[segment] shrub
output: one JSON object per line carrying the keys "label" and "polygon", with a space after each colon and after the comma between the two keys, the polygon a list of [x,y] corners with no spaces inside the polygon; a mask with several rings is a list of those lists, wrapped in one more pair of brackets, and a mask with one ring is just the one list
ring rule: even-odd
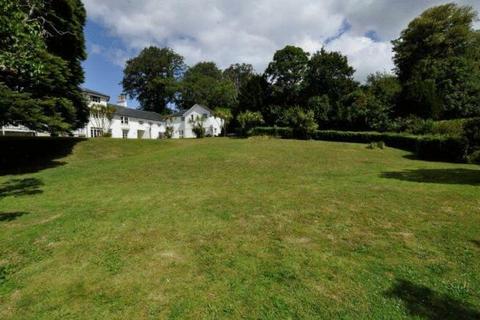
{"label": "shrub", "polygon": [[204,138],[206,133],[206,131],[204,127],[200,125],[194,125],[192,128],[192,132],[195,134],[196,138]]}
{"label": "shrub", "polygon": [[434,121],[430,119],[427,120],[413,116],[409,116],[411,117],[397,119],[397,129],[399,132],[403,132],[411,134],[419,135],[432,134],[434,125]]}
{"label": "shrub", "polygon": [[243,136],[246,136],[251,135],[251,130],[256,126],[264,123],[264,121],[261,112],[256,112],[246,111],[241,113],[237,116],[237,120],[240,126],[241,132],[239,133]]}
{"label": "shrub", "polygon": [[468,159],[468,162],[474,164],[479,164],[480,166],[480,150],[477,150],[470,154],[467,159]]}
{"label": "shrub", "polygon": [[479,149],[480,149],[480,118],[473,118],[466,121],[465,122],[463,128],[464,132],[464,136],[468,141],[468,145],[469,145],[468,149],[469,153],[472,153]]}
{"label": "shrub", "polygon": [[173,126],[167,126],[165,130],[165,134],[164,135],[167,139],[171,139],[173,136],[174,130]]}
{"label": "shrub", "polygon": [[438,136],[424,136],[418,138],[416,149],[416,154],[418,158],[428,160],[435,160],[455,162],[463,162],[466,158],[468,147],[468,140],[462,137]]}
{"label": "shrub", "polygon": [[251,135],[256,136],[270,136],[278,138],[282,138],[286,139],[293,138],[293,131],[291,128],[287,127],[256,127],[251,130]]}
{"label": "shrub", "polygon": [[462,136],[463,134],[463,128],[466,121],[465,119],[455,119],[453,120],[449,120],[437,121],[433,122],[433,124],[432,131],[429,133],[436,135]]}
{"label": "shrub", "polygon": [[[386,146],[410,151],[416,154],[418,158],[428,160],[446,161],[455,162],[465,161],[468,147],[468,141],[463,137],[439,136],[418,136],[409,134],[393,133],[365,132],[323,130],[314,132],[313,139],[318,140],[344,142],[363,143],[368,144],[373,143],[375,147]],[[284,138],[292,138],[292,129],[288,128],[277,128],[273,127],[267,128],[256,128],[251,132],[254,134],[269,135]]]}
{"label": "shrub", "polygon": [[297,106],[289,108],[285,111],[283,116],[283,120],[287,126],[291,127],[294,138],[305,139],[310,139],[318,128],[318,126],[315,120],[315,116],[314,111],[310,110],[307,111]]}

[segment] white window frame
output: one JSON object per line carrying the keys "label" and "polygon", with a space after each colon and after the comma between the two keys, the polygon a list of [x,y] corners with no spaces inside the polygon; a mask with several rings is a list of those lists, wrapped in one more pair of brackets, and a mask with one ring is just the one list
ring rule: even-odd
{"label": "white window frame", "polygon": [[129,122],[129,118],[125,116],[121,116],[120,119],[121,117],[121,124],[128,124]]}
{"label": "white window frame", "polygon": [[101,97],[92,95],[90,95],[90,101],[96,103],[101,103]]}
{"label": "white window frame", "polygon": [[90,137],[93,138],[99,137],[103,136],[103,130],[102,128],[92,127],[90,129]]}
{"label": "white window frame", "polygon": [[129,130],[127,130],[123,129],[122,132],[122,138],[124,139],[128,139],[128,136]]}

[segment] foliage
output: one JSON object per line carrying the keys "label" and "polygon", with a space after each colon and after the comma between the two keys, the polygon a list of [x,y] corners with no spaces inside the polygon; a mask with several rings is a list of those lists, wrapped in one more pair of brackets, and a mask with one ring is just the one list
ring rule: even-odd
{"label": "foliage", "polygon": [[214,110],[219,107],[223,107],[232,108],[236,103],[236,91],[234,83],[230,80],[223,77],[221,70],[212,62],[200,62],[186,71],[181,86],[181,94],[180,105],[184,108],[189,108],[196,104],[204,105]]}
{"label": "foliage", "polygon": [[241,88],[246,85],[246,84],[254,75],[254,69],[252,65],[243,63],[241,64],[236,63],[238,64],[233,64],[223,71],[223,77],[231,81],[234,85],[236,92],[236,96],[238,97]]}
{"label": "foliage", "polygon": [[337,114],[337,124],[342,128],[346,128],[350,130],[368,130],[385,131],[389,129],[390,121],[389,112],[384,104],[370,91],[364,88],[359,88],[342,98],[339,107]]}
{"label": "foliage", "polygon": [[295,106],[286,109],[283,114],[279,121],[279,125],[288,127],[292,128],[292,133],[295,138],[304,139],[310,139],[314,133],[318,129],[318,125],[315,121],[315,116],[314,111],[310,110],[305,110],[299,106]]}
{"label": "foliage", "polygon": [[458,162],[464,162],[466,158],[468,150],[468,140],[462,137],[436,136],[423,136],[417,140],[416,155],[421,159],[430,160]]}
{"label": "foliage", "polygon": [[[341,142],[366,143],[366,144],[383,142],[387,146],[413,152],[418,158],[426,160],[457,162],[465,162],[469,146],[467,138],[462,137],[458,137],[434,135],[416,135],[401,133],[389,133],[371,132],[351,131],[317,130],[312,135],[312,139],[319,140]],[[291,128],[258,127],[251,130],[250,133],[256,135],[267,135],[284,138],[291,138],[295,136]]]}
{"label": "foliage", "polygon": [[468,162],[474,164],[479,164],[480,166],[480,149],[478,150],[477,150],[468,155]]}
{"label": "foliage", "polygon": [[110,129],[112,119],[115,112],[115,108],[110,105],[98,104],[94,104],[90,106],[90,120],[96,128],[102,128],[104,136],[108,135],[109,127]]}
{"label": "foliage", "polygon": [[223,120],[222,131],[225,137],[227,134],[227,129],[229,125],[233,118],[233,115],[231,109],[225,108],[217,108],[215,111],[215,116]]}
{"label": "foliage", "polygon": [[320,128],[324,128],[329,127],[334,119],[333,109],[330,103],[329,97],[325,94],[321,96],[313,96],[308,100],[307,105],[308,110],[312,110],[314,112],[315,120],[317,124]]}
{"label": "foliage", "polygon": [[468,140],[469,146],[469,153],[472,153],[478,150],[480,150],[480,118],[474,118],[466,121],[463,128],[464,132],[464,137]]}
{"label": "foliage", "polygon": [[286,139],[290,139],[294,138],[293,132],[292,128],[288,127],[281,127],[276,126],[272,127],[256,127],[251,130],[250,135],[253,136],[269,136],[273,137]]}
{"label": "foliage", "polygon": [[264,123],[263,117],[262,116],[260,112],[254,112],[250,111],[246,111],[241,113],[237,116],[237,120],[240,126],[242,136],[243,135],[249,135],[251,130],[252,129],[257,126],[263,123]]}
{"label": "foliage", "polygon": [[264,108],[266,106],[269,94],[269,85],[267,81],[264,76],[260,75],[253,75],[240,89],[238,100],[239,110],[242,111],[250,110],[253,111],[262,111]]}
{"label": "foliage", "polygon": [[398,76],[402,86],[402,92],[401,103],[399,113],[405,115],[412,114],[425,118],[446,119],[475,116],[480,114],[478,103],[480,99],[480,34],[471,27],[477,16],[476,12],[470,7],[464,7],[452,3],[428,9],[410,23],[406,29],[402,31],[400,38],[394,41],[394,59]]}
{"label": "foliage", "polygon": [[396,76],[388,73],[382,73],[378,72],[374,74],[371,74],[367,77],[366,86],[371,93],[382,103],[390,110],[393,110],[397,103],[398,97],[401,91],[401,86]]}
{"label": "foliage", "polygon": [[411,115],[405,118],[398,118],[396,121],[396,127],[397,131],[413,134],[419,135],[432,134],[434,130],[434,121],[430,119],[424,119]]}
{"label": "foliage", "polygon": [[346,95],[350,94],[357,87],[357,83],[353,79],[353,77],[355,70],[349,65],[347,57],[338,52],[328,52],[323,48],[314,54],[308,62],[308,66],[305,73],[305,92],[308,97],[320,96],[327,95],[331,102],[336,102]]}
{"label": "foliage", "polygon": [[80,85],[84,81],[81,63],[86,57],[83,30],[86,18],[85,8],[80,0],[37,1],[16,1],[0,0],[0,45],[2,49],[0,53],[0,84],[3,98],[0,107],[0,124],[26,125],[32,129],[46,131],[53,133],[66,132],[84,125],[88,119],[88,108],[84,100]]}
{"label": "foliage", "polygon": [[169,48],[160,48],[151,46],[142,50],[140,54],[136,57],[127,61],[124,71],[124,75],[122,83],[124,91],[132,98],[138,99],[143,110],[152,111],[162,114],[168,113],[167,105],[176,101],[179,84],[179,80],[185,70],[184,58]]}
{"label": "foliage", "polygon": [[198,115],[194,118],[189,120],[189,121],[192,126],[192,132],[195,134],[196,138],[204,138],[206,133],[206,130],[204,126],[205,119],[201,116],[198,116]]}
{"label": "foliage", "polygon": [[271,85],[273,104],[284,105],[294,105],[300,103],[299,99],[303,88],[303,82],[307,68],[308,58],[308,54],[298,47],[292,46],[289,45],[282,49],[277,51],[274,55],[273,60],[268,66],[265,72],[265,77]]}
{"label": "foliage", "polygon": [[170,125],[167,125],[165,129],[165,134],[164,132],[165,138],[170,139],[173,137],[174,131],[174,127]]}

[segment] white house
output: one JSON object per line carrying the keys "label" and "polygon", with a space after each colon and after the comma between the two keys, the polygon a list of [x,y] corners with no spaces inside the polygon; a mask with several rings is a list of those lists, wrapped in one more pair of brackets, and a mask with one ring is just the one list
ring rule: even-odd
{"label": "white house", "polygon": [[[157,113],[128,108],[125,95],[121,95],[117,105],[109,104],[110,96],[90,89],[83,89],[86,98],[90,108],[95,105],[108,106],[114,109],[113,116],[111,120],[104,117],[96,117],[91,114],[89,121],[85,127],[74,131],[73,135],[77,137],[83,137],[92,138],[101,136],[106,133],[110,133],[112,138],[137,139],[157,139],[166,137],[167,128],[172,128],[172,138],[196,138],[192,130],[193,125],[192,121],[199,119],[203,124],[207,136],[216,136],[220,135],[223,124],[223,120],[214,116],[214,113],[209,108],[199,105],[195,105],[191,108],[187,110],[181,110],[169,116],[163,116]],[[45,135],[20,126],[1,127],[0,135]]]}

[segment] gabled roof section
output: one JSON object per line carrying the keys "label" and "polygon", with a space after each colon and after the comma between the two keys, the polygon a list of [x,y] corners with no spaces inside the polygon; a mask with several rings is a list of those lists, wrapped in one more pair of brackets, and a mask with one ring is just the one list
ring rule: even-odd
{"label": "gabled roof section", "polygon": [[115,112],[114,114],[118,116],[124,116],[137,119],[155,121],[159,122],[162,121],[162,116],[159,114],[154,112],[144,111],[141,110],[128,108],[121,106],[110,104],[111,107],[115,108]]}
{"label": "gabled roof section", "polygon": [[181,109],[168,116],[173,117],[181,117],[183,116],[196,107],[199,107],[204,109],[211,113],[213,116],[214,114],[214,112],[210,109],[209,108],[199,104],[196,104],[189,109]]}
{"label": "gabled roof section", "polygon": [[100,92],[86,88],[81,88],[83,92],[87,94],[91,94],[99,96],[106,98],[107,98],[107,101],[110,100],[110,96],[106,94],[104,94]]}

